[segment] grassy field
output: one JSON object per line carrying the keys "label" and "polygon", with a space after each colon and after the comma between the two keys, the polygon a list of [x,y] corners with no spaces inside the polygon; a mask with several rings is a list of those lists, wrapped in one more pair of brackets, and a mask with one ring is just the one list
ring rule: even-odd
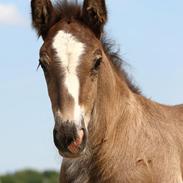
{"label": "grassy field", "polygon": [[22,170],[24,171],[19,171],[13,174],[9,174],[0,176],[0,183],[58,183],[58,172],[52,171],[48,171],[40,172],[33,170]]}

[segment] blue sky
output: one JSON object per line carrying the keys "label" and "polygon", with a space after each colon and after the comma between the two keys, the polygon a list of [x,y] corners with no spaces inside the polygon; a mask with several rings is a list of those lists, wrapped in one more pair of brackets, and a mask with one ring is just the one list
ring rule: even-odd
{"label": "blue sky", "polygon": [[[0,0],[0,48],[1,52],[0,67],[0,174],[7,172],[12,172],[19,169],[28,168],[35,168],[40,170],[47,169],[59,169],[61,160],[53,144],[52,137],[52,130],[54,124],[50,104],[42,71],[36,71],[38,60],[38,50],[43,41],[37,39],[35,32],[31,28],[29,0]],[[118,1],[108,0],[109,20],[106,29],[110,37],[116,42],[117,48],[120,47],[122,58],[129,63],[128,70],[142,90],[144,95],[159,102],[169,104],[183,103],[183,23],[182,25],[183,13],[182,9],[183,5],[183,0],[159,0],[150,1],[142,0],[138,1],[134,0],[124,0]]]}

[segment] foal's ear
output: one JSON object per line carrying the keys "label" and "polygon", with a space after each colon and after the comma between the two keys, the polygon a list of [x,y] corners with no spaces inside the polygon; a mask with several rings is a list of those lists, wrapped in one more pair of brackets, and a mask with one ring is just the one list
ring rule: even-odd
{"label": "foal's ear", "polygon": [[43,39],[44,39],[49,29],[52,25],[54,21],[52,17],[54,17],[54,9],[50,0],[31,0],[32,19],[33,28],[34,27],[37,31],[38,35],[43,37]]}
{"label": "foal's ear", "polygon": [[85,22],[93,31],[98,38],[100,38],[103,31],[103,28],[107,20],[107,11],[106,7],[105,0],[84,0],[83,9],[83,17],[85,21]]}

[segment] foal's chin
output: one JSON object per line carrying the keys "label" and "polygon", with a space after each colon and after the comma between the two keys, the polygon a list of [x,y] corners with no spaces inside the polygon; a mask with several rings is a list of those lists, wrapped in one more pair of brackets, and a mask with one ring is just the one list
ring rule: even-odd
{"label": "foal's chin", "polygon": [[74,158],[78,158],[84,155],[85,154],[85,150],[87,148],[82,149],[84,150],[81,150],[77,153],[65,152],[59,151],[59,154],[64,158],[68,158],[73,159]]}

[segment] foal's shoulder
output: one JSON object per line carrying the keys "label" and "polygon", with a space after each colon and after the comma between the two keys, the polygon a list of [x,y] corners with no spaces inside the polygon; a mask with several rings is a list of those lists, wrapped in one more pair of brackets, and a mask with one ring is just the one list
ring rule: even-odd
{"label": "foal's shoulder", "polygon": [[173,121],[179,121],[183,122],[183,104],[179,104],[179,105],[166,106],[165,108],[166,110],[164,111],[167,111],[167,114],[170,114],[166,116],[171,117],[175,120]]}
{"label": "foal's shoulder", "polygon": [[165,108],[174,112],[183,112],[183,104],[178,104],[180,105],[168,105],[170,106],[166,105],[163,105]]}
{"label": "foal's shoulder", "polygon": [[183,110],[183,104],[179,104],[179,105],[172,106],[179,110]]}
{"label": "foal's shoulder", "polygon": [[178,105],[173,106],[174,109],[177,114],[180,115],[181,118],[181,115],[183,120],[183,104],[180,104]]}

